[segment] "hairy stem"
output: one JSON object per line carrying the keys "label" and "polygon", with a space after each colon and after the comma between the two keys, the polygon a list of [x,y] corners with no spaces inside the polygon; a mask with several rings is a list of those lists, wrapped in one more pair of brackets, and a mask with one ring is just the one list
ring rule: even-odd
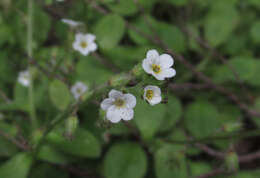
{"label": "hairy stem", "polygon": [[[32,46],[33,38],[33,0],[28,0],[28,14],[27,31],[27,53],[30,58],[32,58],[33,54]],[[34,102],[34,90],[32,72],[33,72],[32,69],[33,68],[30,63],[29,66],[30,77],[29,94],[30,112],[31,121],[32,127],[34,131],[37,126],[36,115],[36,114]]]}

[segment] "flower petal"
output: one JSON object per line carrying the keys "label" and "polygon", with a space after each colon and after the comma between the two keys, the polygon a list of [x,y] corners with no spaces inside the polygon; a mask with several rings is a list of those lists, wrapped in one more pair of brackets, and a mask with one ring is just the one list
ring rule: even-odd
{"label": "flower petal", "polygon": [[106,115],[107,119],[111,121],[113,123],[117,123],[121,120],[121,116],[119,115],[121,115],[121,111],[114,106],[112,106],[108,108]]}
{"label": "flower petal", "polygon": [[80,45],[79,41],[74,41],[73,45],[73,49],[79,51],[80,49]]}
{"label": "flower petal", "polygon": [[150,57],[150,59],[154,59],[159,57],[159,52],[158,54],[157,50],[153,49],[151,50],[149,50],[146,55],[146,56],[149,60]]}
{"label": "flower petal", "polygon": [[153,61],[149,58],[147,58],[143,60],[142,65],[143,68],[145,72],[148,72],[146,73],[151,74],[153,72],[151,68],[152,62]]}
{"label": "flower petal", "polygon": [[175,76],[176,74],[176,70],[172,68],[167,68],[169,69],[165,69],[162,71],[162,75],[167,78],[171,78]]}
{"label": "flower petal", "polygon": [[133,119],[134,115],[134,113],[133,109],[125,109],[127,108],[119,110],[121,111],[121,114],[120,115],[122,119],[127,121]]}
{"label": "flower petal", "polygon": [[75,37],[75,41],[81,41],[81,39],[83,39],[85,35],[81,33],[77,33]]}
{"label": "flower petal", "polygon": [[103,100],[101,104],[102,105],[100,105],[103,110],[108,110],[109,107],[113,105],[114,99],[110,98],[106,98],[108,99]]}
{"label": "flower petal", "polygon": [[115,99],[121,97],[123,97],[123,93],[114,89],[112,89],[109,93],[109,98],[114,98]]}
{"label": "flower petal", "polygon": [[161,96],[156,96],[151,99],[153,100],[148,100],[148,101],[151,105],[155,105],[160,103],[162,99]]}
{"label": "flower petal", "polygon": [[172,66],[174,62],[173,58],[169,55],[167,54],[163,54],[159,56],[160,60],[160,63],[163,68],[168,68]]}
{"label": "flower petal", "polygon": [[130,108],[134,108],[136,105],[136,97],[134,95],[130,94],[124,94],[124,98],[126,102],[127,107]]}
{"label": "flower petal", "polygon": [[88,46],[88,50],[91,51],[96,51],[97,47],[96,43],[92,42],[94,43],[92,43]]}
{"label": "flower petal", "polygon": [[89,53],[89,51],[86,47],[85,49],[81,47],[80,46],[79,50],[82,55],[87,56]]}
{"label": "flower petal", "polygon": [[161,81],[166,79],[165,78],[165,77],[162,72],[159,74],[152,73],[152,74],[156,79]]}
{"label": "flower petal", "polygon": [[88,43],[92,43],[96,38],[96,36],[92,34],[87,34],[86,33],[85,38]]}

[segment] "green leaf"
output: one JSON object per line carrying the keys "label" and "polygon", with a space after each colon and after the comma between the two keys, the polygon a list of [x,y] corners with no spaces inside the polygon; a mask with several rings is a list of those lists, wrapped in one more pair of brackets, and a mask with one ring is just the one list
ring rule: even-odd
{"label": "green leaf", "polygon": [[187,172],[187,167],[186,163],[185,154],[182,146],[169,145],[165,145],[157,151],[154,156],[155,156],[155,169],[157,178],[174,178],[172,177],[181,178],[186,178],[188,177]]}
{"label": "green leaf", "polygon": [[132,15],[137,12],[137,7],[134,1],[130,0],[131,1],[127,0],[119,0],[115,2],[108,5],[109,8],[114,12],[124,16],[128,16]]}
{"label": "green leaf", "polygon": [[27,153],[19,153],[6,162],[0,166],[0,177],[3,178],[27,178],[32,162],[32,156]]}
{"label": "green leaf", "polygon": [[[257,99],[256,97],[255,104],[254,108],[259,112],[260,112],[260,97],[258,97]],[[253,120],[258,128],[260,127],[260,118],[256,117],[254,117]]]}
{"label": "green leaf", "polygon": [[260,33],[259,35],[260,27],[260,21],[256,21],[252,26],[250,30],[250,35],[252,39],[255,43],[260,43]]}
{"label": "green leaf", "polygon": [[54,148],[51,146],[47,144],[46,146],[46,144],[42,146],[39,151],[38,155],[37,155],[39,160],[47,161],[48,162],[58,164],[65,164],[69,162],[69,161],[66,156],[62,153],[58,151]]}
{"label": "green leaf", "polygon": [[188,106],[185,112],[185,124],[188,130],[191,134],[192,136],[197,137],[206,137],[211,135],[215,133],[221,126],[219,119],[219,115],[218,111],[215,107],[215,106],[210,103],[203,101],[196,101],[189,105]]}
{"label": "green leaf", "polygon": [[28,88],[21,85],[22,84],[16,83],[14,91],[15,106],[22,110],[27,111],[29,111],[29,102],[28,98],[29,98]]}
{"label": "green leaf", "polygon": [[121,144],[117,144],[111,147],[105,156],[104,167],[104,173],[106,178],[143,178],[146,172],[147,164],[147,159],[145,153],[142,148],[138,145],[133,143],[123,143]]}
{"label": "green leaf", "polygon": [[47,139],[49,143],[55,147],[56,149],[75,156],[92,158],[96,158],[100,156],[101,150],[101,146],[98,140],[91,133],[84,129],[80,128],[75,132],[74,138],[71,141],[67,139],[62,135],[63,133],[56,132],[52,132],[48,135]]}
{"label": "green leaf", "polygon": [[152,42],[147,39],[148,38],[142,34],[146,34],[152,38],[154,38],[157,34],[163,42],[170,48],[177,52],[184,52],[186,49],[186,45],[185,38],[183,34],[179,29],[179,28],[174,25],[163,22],[158,21],[150,17],[144,18],[146,17],[141,17],[136,21],[135,25],[138,31],[140,31],[143,33],[139,33],[133,30],[129,30],[129,34],[132,39],[138,44],[149,44]]}
{"label": "green leaf", "polygon": [[179,99],[172,95],[169,95],[168,102],[166,105],[167,108],[166,115],[163,120],[160,127],[160,131],[166,131],[172,128],[179,120],[182,114],[182,107],[181,103]]}
{"label": "green leaf", "polygon": [[39,165],[33,169],[31,175],[30,173],[30,178],[69,178],[69,176],[67,172],[66,171],[62,171],[62,169],[58,169],[54,166],[53,166],[46,164],[41,164]]}
{"label": "green leaf", "polygon": [[79,62],[77,63],[76,68],[76,76],[75,78],[80,81],[84,81],[83,82],[95,85],[96,84],[102,84],[108,80],[112,75],[112,72],[108,69],[103,66],[96,58],[91,56],[87,56],[86,58],[81,58]]}
{"label": "green leaf", "polygon": [[51,20],[48,14],[43,11],[42,8],[36,5],[34,7],[34,29],[34,40],[36,40],[39,46],[47,39],[49,30],[50,30],[51,26]]}
{"label": "green leaf", "polygon": [[59,80],[55,80],[51,82],[49,86],[49,95],[52,102],[57,108],[61,110],[65,110],[70,103],[72,99],[71,95],[69,90],[65,84]]}
{"label": "green leaf", "polygon": [[218,3],[214,3],[211,10],[210,10],[208,14],[204,25],[205,29],[205,34],[206,38],[210,43],[211,45],[215,47],[220,45],[227,41],[228,37],[232,34],[233,30],[236,28],[239,18],[237,11],[234,6],[230,3],[226,3],[226,1],[219,1]]}
{"label": "green leaf", "polygon": [[104,54],[109,57],[114,64],[122,69],[127,70],[131,70],[136,63],[143,59],[144,59],[146,51],[147,51],[152,48],[150,47],[139,47],[123,46],[119,46],[112,50],[108,50],[104,51]]}
{"label": "green leaf", "polygon": [[188,0],[168,0],[169,2],[170,3],[177,6],[183,6],[187,4],[188,2]]}
{"label": "green leaf", "polygon": [[140,131],[141,135],[143,138],[148,140],[152,138],[160,128],[160,126],[165,116],[166,112],[166,106],[162,104],[157,104],[159,105],[152,106],[145,102],[140,100],[137,100],[137,104],[135,108],[135,116],[134,120],[137,126]]}
{"label": "green leaf", "polygon": [[204,162],[199,162],[195,161],[197,162],[193,161],[195,162],[191,162],[189,163],[191,170],[191,172],[192,176],[197,177],[195,176],[200,176],[201,174],[205,174],[209,172],[211,169],[211,168],[208,163]]}
{"label": "green leaf", "polygon": [[98,42],[100,47],[106,49],[111,49],[115,47],[119,42],[123,36],[125,29],[125,25],[124,20],[121,16],[117,15],[106,15],[108,16],[104,16],[101,20],[99,20],[95,26],[94,31],[97,37],[97,42]]}
{"label": "green leaf", "polygon": [[[0,137],[0,156],[10,156],[14,154],[18,151],[17,147],[9,140],[3,137]],[[3,132],[13,137],[15,137],[17,133],[17,128],[14,126],[6,123],[2,121],[0,121],[0,128],[1,132]]]}
{"label": "green leaf", "polygon": [[[260,73],[259,71],[260,63],[259,61],[251,57],[245,56],[239,56],[233,58],[228,61],[229,62],[229,66],[234,70],[239,77],[239,79],[245,82],[254,86],[260,86],[260,82],[257,80],[255,80]],[[229,81],[235,81],[237,80],[234,75],[234,74],[227,65],[223,65],[225,66],[221,66],[216,69],[214,75],[214,80],[217,82],[221,83]]]}

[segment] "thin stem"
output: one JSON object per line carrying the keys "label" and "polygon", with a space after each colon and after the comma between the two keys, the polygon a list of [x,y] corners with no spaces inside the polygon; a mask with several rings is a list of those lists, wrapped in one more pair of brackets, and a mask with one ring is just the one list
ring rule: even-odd
{"label": "thin stem", "polygon": [[[27,52],[29,57],[32,58],[33,54],[32,48],[33,32],[33,0],[28,0],[28,15],[27,32]],[[32,73],[33,72],[32,70],[33,68],[29,62],[29,68],[30,76],[29,94],[30,112],[31,122],[33,130],[37,127],[36,118],[36,114],[34,102],[34,89]]]}
{"label": "thin stem", "polygon": [[196,138],[185,140],[180,140],[162,139],[162,141],[163,141],[176,144],[188,144],[205,143],[211,143],[212,141],[221,140],[237,139],[241,139],[246,138],[258,136],[260,135],[260,130],[252,130],[254,131],[242,132],[236,132],[229,134],[222,135],[216,136],[207,137],[203,138]]}
{"label": "thin stem", "polygon": [[48,123],[48,124],[41,138],[36,146],[35,150],[34,148],[34,152],[33,154],[34,160],[35,160],[40,149],[42,145],[46,139],[46,138],[48,135],[56,126],[67,118],[68,118],[70,114],[71,114],[75,111],[79,104],[77,103],[73,105],[71,105],[62,113],[58,115],[55,119]]}

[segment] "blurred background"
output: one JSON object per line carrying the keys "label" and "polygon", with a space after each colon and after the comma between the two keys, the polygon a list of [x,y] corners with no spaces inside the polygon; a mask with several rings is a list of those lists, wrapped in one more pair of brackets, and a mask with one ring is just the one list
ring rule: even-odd
{"label": "blurred background", "polygon": [[[260,35],[260,0],[74,0],[0,0],[0,178],[156,178],[260,178],[260,92],[260,63],[259,59]],[[108,121],[100,107],[100,103],[112,88],[134,94],[137,99],[134,120],[113,124]],[[174,78],[163,81],[157,81],[142,70],[141,64],[149,49],[156,49],[161,53],[169,53],[174,59],[174,64],[177,74]],[[72,48],[77,33],[90,33],[96,36],[97,50],[86,56]],[[151,106],[142,99],[143,87],[149,84],[158,85],[162,91],[163,102],[155,106]],[[80,104],[73,105],[74,99],[70,89],[79,80],[89,87]],[[129,81],[128,74],[133,76]]]}

